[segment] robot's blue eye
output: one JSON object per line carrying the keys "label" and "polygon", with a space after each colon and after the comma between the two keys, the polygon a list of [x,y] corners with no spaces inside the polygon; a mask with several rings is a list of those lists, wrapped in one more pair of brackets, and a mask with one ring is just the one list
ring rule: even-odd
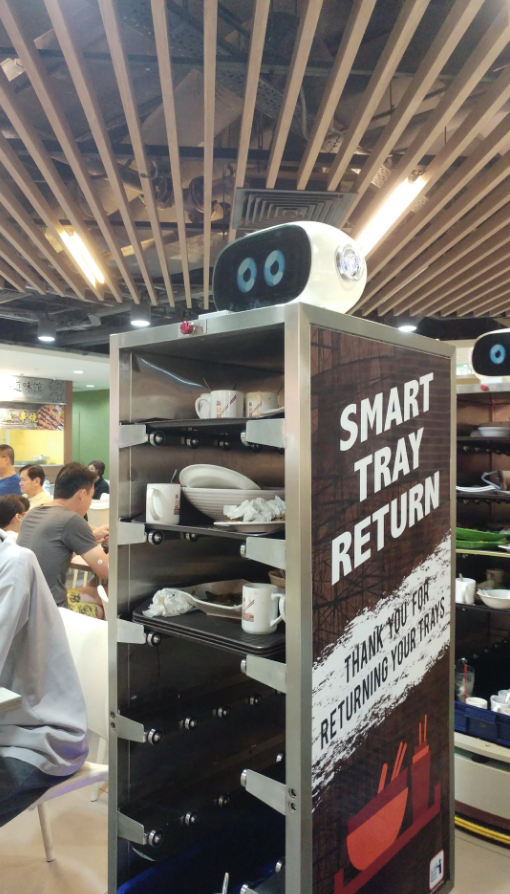
{"label": "robot's blue eye", "polygon": [[240,290],[244,293],[246,293],[250,291],[255,283],[257,272],[257,267],[255,261],[251,258],[245,258],[238,267],[237,278],[237,284]]}
{"label": "robot's blue eye", "polygon": [[492,346],[490,350],[490,358],[493,363],[498,365],[502,363],[505,359],[506,355],[506,351],[503,345],[498,343]]}
{"label": "robot's blue eye", "polygon": [[280,283],[284,275],[286,263],[284,254],[279,250],[274,250],[267,256],[264,266],[264,276],[266,283],[270,286],[275,286]]}

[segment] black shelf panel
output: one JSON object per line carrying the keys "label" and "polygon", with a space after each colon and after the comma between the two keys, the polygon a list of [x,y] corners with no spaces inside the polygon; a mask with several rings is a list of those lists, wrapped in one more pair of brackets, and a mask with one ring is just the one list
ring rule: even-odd
{"label": "black shelf panel", "polygon": [[163,430],[190,433],[188,432],[197,431],[214,434],[228,433],[242,431],[246,428],[247,422],[257,421],[262,419],[283,418],[285,413],[284,412],[270,416],[254,417],[230,418],[220,419],[210,418],[159,420],[155,420],[147,421],[146,424],[151,431]]}
{"label": "black shelf panel", "polygon": [[253,537],[268,537],[280,539],[285,539],[280,537],[278,531],[268,532],[256,532],[252,533],[248,532],[239,532],[207,525],[167,525],[151,524],[145,526],[147,531],[164,531],[179,534],[190,534],[200,536],[210,536],[245,541],[248,536]]}
{"label": "black shelf panel", "polygon": [[456,603],[456,609],[471,612],[475,611],[476,612],[490,613],[506,615],[510,615],[510,609],[498,609],[492,608],[484,604],[478,604],[468,605]]}
{"label": "black shelf panel", "polygon": [[488,454],[493,453],[510,455],[510,438],[499,437],[495,438],[481,437],[457,436],[457,448],[460,453],[473,453]]}
{"label": "black shelf panel", "polygon": [[285,632],[278,631],[265,635],[251,635],[244,632],[240,620],[234,620],[212,617],[200,611],[173,617],[146,618],[142,612],[153,602],[151,598],[139,606],[132,616],[133,620],[151,629],[169,636],[174,636],[242,655],[253,654],[267,657],[282,656],[285,649]]}
{"label": "black shelf panel", "polygon": [[492,493],[490,492],[484,495],[476,494],[471,495],[471,494],[457,492],[457,502],[473,503],[471,502],[480,503],[484,502],[489,503],[506,503],[510,504],[510,492],[504,491],[495,491]]}

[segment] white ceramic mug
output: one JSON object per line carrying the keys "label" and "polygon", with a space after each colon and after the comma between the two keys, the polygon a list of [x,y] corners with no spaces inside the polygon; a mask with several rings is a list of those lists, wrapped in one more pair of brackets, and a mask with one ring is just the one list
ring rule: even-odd
{"label": "white ceramic mug", "polygon": [[246,398],[246,409],[248,417],[258,417],[270,411],[278,408],[278,394],[274,392],[255,391],[247,393]]}
{"label": "white ceramic mug", "polygon": [[506,702],[506,691],[505,694],[492,695],[490,701],[491,706],[491,710],[503,714],[510,715],[510,703]]}
{"label": "white ceramic mug", "polygon": [[465,701],[466,704],[477,707],[483,709],[488,709],[488,703],[486,699],[475,697],[468,697]]}
{"label": "white ceramic mug", "polygon": [[175,525],[180,523],[180,511],[181,489],[180,484],[174,484],[162,483],[160,484],[151,484],[147,485],[146,507],[146,524]]}
{"label": "white ceramic mug", "polygon": [[245,584],[242,590],[242,629],[247,633],[260,635],[275,632],[277,625],[284,615],[279,615],[279,601],[282,595],[276,586],[269,584]]}
{"label": "white ceramic mug", "polygon": [[201,395],[197,400],[195,404],[196,413],[201,418],[240,418],[244,417],[244,406],[245,398],[244,393],[238,391],[218,390],[205,395]]}
{"label": "white ceramic mug", "polygon": [[456,603],[460,604],[473,605],[475,601],[475,596],[477,585],[476,581],[474,579],[466,578],[459,579],[457,578],[455,582],[455,599]]}

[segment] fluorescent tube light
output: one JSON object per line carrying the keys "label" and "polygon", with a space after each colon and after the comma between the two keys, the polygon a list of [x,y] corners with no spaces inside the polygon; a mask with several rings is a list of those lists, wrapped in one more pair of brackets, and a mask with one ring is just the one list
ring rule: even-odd
{"label": "fluorescent tube light", "polygon": [[98,283],[103,284],[105,281],[104,276],[92,257],[90,253],[77,233],[70,234],[65,231],[61,233],[62,239],[80,267],[85,276],[94,288]]}
{"label": "fluorescent tube light", "polygon": [[412,181],[406,180],[395,189],[356,239],[358,245],[366,256],[392,226],[400,216],[415,200],[425,185],[425,181],[421,176]]}
{"label": "fluorescent tube light", "polygon": [[403,332],[404,333],[409,333],[413,332],[417,330],[417,325],[411,324],[403,324],[405,325],[398,326],[399,331]]}

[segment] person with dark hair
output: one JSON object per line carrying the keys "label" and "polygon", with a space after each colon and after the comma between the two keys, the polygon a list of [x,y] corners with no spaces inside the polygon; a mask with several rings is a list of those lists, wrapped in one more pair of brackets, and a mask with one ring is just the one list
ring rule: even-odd
{"label": "person with dark hair", "polygon": [[88,467],[90,471],[94,472],[95,476],[94,485],[94,493],[93,500],[99,500],[103,494],[109,494],[109,483],[104,479],[105,465],[102,461],[93,461],[89,463]]}
{"label": "person with dark hair", "polygon": [[6,539],[16,541],[22,520],[31,507],[27,497],[15,494],[12,494],[0,497],[0,529],[4,531],[6,535]]}
{"label": "person with dark hair", "polygon": [[21,492],[28,497],[31,508],[51,502],[51,496],[43,487],[46,476],[43,468],[39,465],[31,464],[27,464],[20,469],[20,484]]}
{"label": "person with dark hair", "polygon": [[0,444],[0,496],[12,494],[21,494],[20,483],[20,477],[16,472],[14,466],[15,456],[14,451],[10,445],[6,444]]}
{"label": "person with dark hair", "polygon": [[9,541],[4,531],[0,531],[0,686],[21,695],[21,706],[0,717],[0,827],[4,825],[31,805],[47,790],[79,770],[85,761],[88,753],[86,708],[62,619],[34,554]]}
{"label": "person with dark hair", "polygon": [[98,577],[108,578],[108,556],[99,544],[108,537],[108,526],[92,530],[84,518],[92,502],[94,477],[88,468],[75,461],[62,467],[56,479],[53,501],[30,510],[23,521],[17,543],[32,550],[35,554],[57,605],[66,607],[97,618],[104,618],[102,603],[96,587],[90,586],[66,590],[66,575],[73,554],[80,555]]}

